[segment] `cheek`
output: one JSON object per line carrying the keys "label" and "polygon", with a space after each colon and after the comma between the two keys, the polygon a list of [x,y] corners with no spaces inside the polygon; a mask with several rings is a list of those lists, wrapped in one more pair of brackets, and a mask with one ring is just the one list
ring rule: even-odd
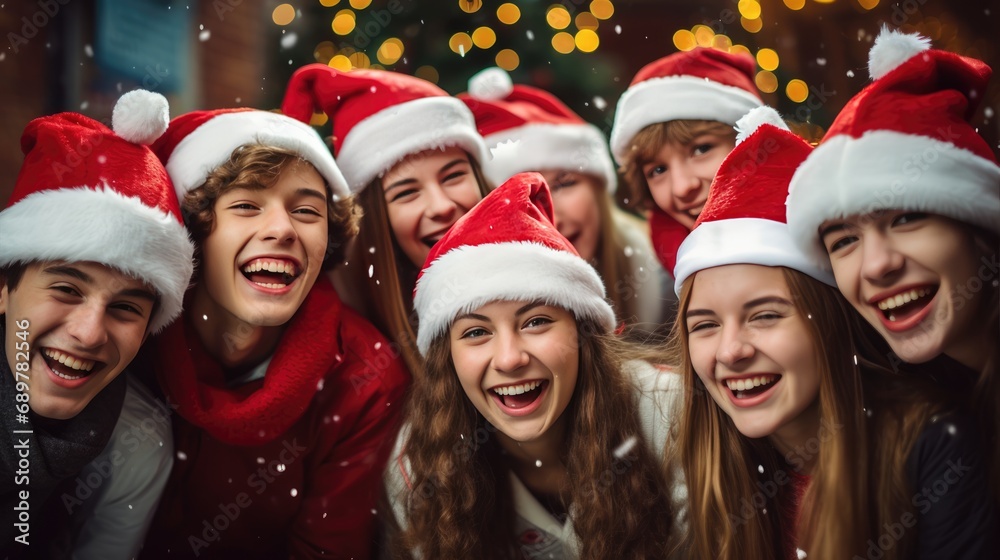
{"label": "cheek", "polygon": [[482,198],[478,184],[473,176],[468,181],[464,182],[450,197],[455,204],[461,209],[463,214],[475,206]]}
{"label": "cheek", "polygon": [[390,206],[388,213],[388,220],[391,231],[397,242],[404,244],[411,242],[415,239],[415,229],[419,222],[419,210],[417,202],[412,202],[408,204]]}

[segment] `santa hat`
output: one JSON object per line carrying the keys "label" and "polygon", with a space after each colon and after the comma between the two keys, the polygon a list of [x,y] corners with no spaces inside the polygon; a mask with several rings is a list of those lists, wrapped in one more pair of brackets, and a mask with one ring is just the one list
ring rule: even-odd
{"label": "santa hat", "polygon": [[835,287],[833,276],[819,267],[796,246],[785,220],[785,201],[791,176],[812,150],[809,144],[791,132],[775,110],[765,105],[752,110],[737,122],[737,145],[722,163],[713,182],[708,199],[691,232],[680,246],[675,269],[675,291],[679,294],[685,280],[700,270],[731,264],[754,264],[768,266],[781,266],[797,270]]}
{"label": "santa hat", "polygon": [[733,54],[716,49],[699,47],[690,51],[675,53],[648,64],[638,72],[618,103],[610,139],[611,150],[617,162],[621,165],[628,156],[633,138],[643,129],[652,124],[677,120],[710,120],[732,125],[751,109],[763,104],[754,84],[755,61],[751,55],[739,53]]}
{"label": "santa hat", "polygon": [[6,209],[0,212],[0,267],[46,261],[97,262],[152,285],[159,297],[159,308],[149,322],[150,332],[157,333],[181,313],[183,296],[193,272],[193,246],[182,223],[180,211],[166,170],[147,146],[163,132],[168,122],[167,100],[161,95],[138,89],[121,96],[113,111],[112,130],[96,120],[72,112],[34,119],[26,128],[20,141],[25,158]]}
{"label": "santa hat", "polygon": [[484,163],[484,172],[493,184],[501,184],[516,173],[558,168],[591,174],[603,179],[609,193],[616,191],[617,175],[604,136],[598,128],[588,123],[548,92],[530,86],[514,85],[506,71],[494,67],[481,71],[469,80],[469,93],[457,95],[472,111],[479,130],[491,152],[492,158]]}
{"label": "santa hat", "polygon": [[290,79],[282,106],[283,113],[304,120],[309,119],[316,108],[322,109],[332,121],[335,153],[352,192],[360,192],[372,181],[409,155],[430,149],[441,149],[454,146],[462,148],[481,164],[485,162],[485,145],[475,126],[473,116],[463,103],[431,83],[418,78],[390,71],[376,70],[356,70],[341,72],[322,64],[310,64],[296,71]]}
{"label": "santa hat", "polygon": [[425,356],[432,341],[448,330],[455,317],[494,301],[540,301],[570,310],[577,319],[594,318],[609,332],[615,327],[615,315],[606,299],[602,280],[593,267],[580,257],[570,242],[558,232],[553,222],[553,209],[550,191],[539,173],[523,173],[514,176],[492,192],[457,222],[432,249],[417,280],[414,296],[414,307],[420,319],[416,345]]}
{"label": "santa hat", "polygon": [[295,153],[311,164],[330,186],[332,196],[336,198],[349,195],[346,182],[325,143],[316,131],[307,124],[308,118],[301,121],[281,114],[247,108],[195,111],[177,117],[171,121],[166,133],[153,145],[153,149],[163,162],[173,181],[178,198],[183,201],[186,194],[204,184],[209,174],[229,160],[236,149],[246,145],[260,145],[286,149]]}
{"label": "santa hat", "polygon": [[871,50],[869,68],[874,81],[849,101],[834,121],[821,143],[795,174],[788,199],[788,224],[804,249],[812,252],[826,267],[830,263],[817,232],[824,221],[880,210],[896,209],[934,213],[1000,233],[1000,168],[989,146],[968,122],[986,91],[991,71],[983,62],[943,51],[930,49],[928,39],[883,29]]}

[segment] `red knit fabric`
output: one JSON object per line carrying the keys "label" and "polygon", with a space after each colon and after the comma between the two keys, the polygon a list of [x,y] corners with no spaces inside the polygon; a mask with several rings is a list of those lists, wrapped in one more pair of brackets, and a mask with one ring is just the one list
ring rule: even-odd
{"label": "red knit fabric", "polygon": [[678,222],[658,207],[651,209],[649,221],[651,239],[654,251],[659,261],[665,269],[673,275],[674,268],[676,263],[678,249],[690,232],[686,227]]}
{"label": "red knit fabric", "polygon": [[758,98],[760,97],[754,82],[756,63],[753,57],[747,54],[734,54],[711,48],[697,47],[690,51],[675,53],[657,60],[644,66],[633,78],[630,87],[650,79],[674,76],[689,76],[703,78],[724,85],[742,89]]}
{"label": "red knit fabric", "polygon": [[801,508],[802,502],[811,480],[810,476],[800,474],[788,468],[790,486],[783,496],[787,499],[778,505],[778,512],[783,530],[781,541],[783,550],[783,556],[789,560],[798,560],[797,550],[798,546],[797,532],[801,515]]}
{"label": "red knit fabric", "polygon": [[509,94],[504,99],[479,99],[465,92],[456,96],[465,103],[474,114],[478,130],[483,137],[507,130],[530,124],[577,125],[584,125],[585,121],[554,96],[546,91],[529,86],[514,84]]}

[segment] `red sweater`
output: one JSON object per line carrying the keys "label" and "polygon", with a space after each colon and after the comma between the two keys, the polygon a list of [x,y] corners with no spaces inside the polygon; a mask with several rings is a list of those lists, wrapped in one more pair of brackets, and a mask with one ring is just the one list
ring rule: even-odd
{"label": "red sweater", "polygon": [[222,368],[208,354],[185,319],[176,322],[154,342],[157,376],[169,402],[177,406],[174,422],[176,457],[173,470],[143,552],[143,558],[368,558],[372,556],[376,503],[383,470],[396,432],[402,399],[409,377],[402,360],[392,354],[388,341],[368,322],[343,305],[327,279],[322,275],[283,335],[263,378],[229,390]]}

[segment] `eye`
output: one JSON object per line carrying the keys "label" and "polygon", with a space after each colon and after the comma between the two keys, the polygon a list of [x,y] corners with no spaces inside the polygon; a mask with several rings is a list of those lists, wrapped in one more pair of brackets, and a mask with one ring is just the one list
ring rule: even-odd
{"label": "eye", "polygon": [[857,236],[849,235],[838,237],[834,237],[828,241],[826,241],[827,250],[828,254],[832,254],[849,246],[858,240]]}
{"label": "eye", "polygon": [[927,218],[927,214],[918,212],[910,212],[897,215],[892,222],[892,226],[897,226],[910,224]]}
{"label": "eye", "polygon": [[75,297],[82,297],[80,293],[74,286],[62,284],[55,285],[50,288],[64,294]]}
{"label": "eye", "polygon": [[145,317],[145,312],[141,307],[128,302],[120,302],[111,305],[111,308],[131,314],[141,318],[141,317]]}
{"label": "eye", "polygon": [[698,155],[702,155],[708,152],[713,149],[716,145],[712,143],[700,143],[702,144],[695,145],[692,149],[692,154],[697,156]]}
{"label": "eye", "polygon": [[418,189],[414,188],[410,188],[406,189],[397,189],[390,198],[390,202],[395,202],[404,199],[410,200],[418,193]]}
{"label": "eye", "polygon": [[781,315],[773,311],[763,311],[751,317],[751,321],[760,322],[772,322],[782,318]]}
{"label": "eye", "polygon": [[538,316],[540,317],[534,317],[530,319],[525,323],[523,328],[535,328],[550,324],[554,322],[550,319],[546,317]]}
{"label": "eye", "polygon": [[239,202],[229,206],[227,209],[235,211],[235,213],[240,214],[250,214],[260,209],[254,204],[247,202]]}
{"label": "eye", "polygon": [[647,179],[651,179],[662,174],[666,172],[667,170],[666,166],[660,165],[648,166],[650,167],[645,168],[644,174]]}
{"label": "eye", "polygon": [[320,211],[312,207],[305,206],[307,207],[301,207],[294,210],[293,209],[293,213],[299,214],[310,215],[318,217],[322,217],[324,215]]}
{"label": "eye", "polygon": [[468,170],[461,170],[449,174],[442,180],[442,184],[446,184],[454,182],[468,175]]}
{"label": "eye", "polygon": [[473,327],[463,332],[460,338],[463,339],[473,339],[480,338],[491,333],[484,328],[480,327]]}
{"label": "eye", "polygon": [[718,326],[717,322],[711,321],[701,321],[693,324],[689,324],[688,329],[688,333],[693,333],[698,331],[702,331]]}

